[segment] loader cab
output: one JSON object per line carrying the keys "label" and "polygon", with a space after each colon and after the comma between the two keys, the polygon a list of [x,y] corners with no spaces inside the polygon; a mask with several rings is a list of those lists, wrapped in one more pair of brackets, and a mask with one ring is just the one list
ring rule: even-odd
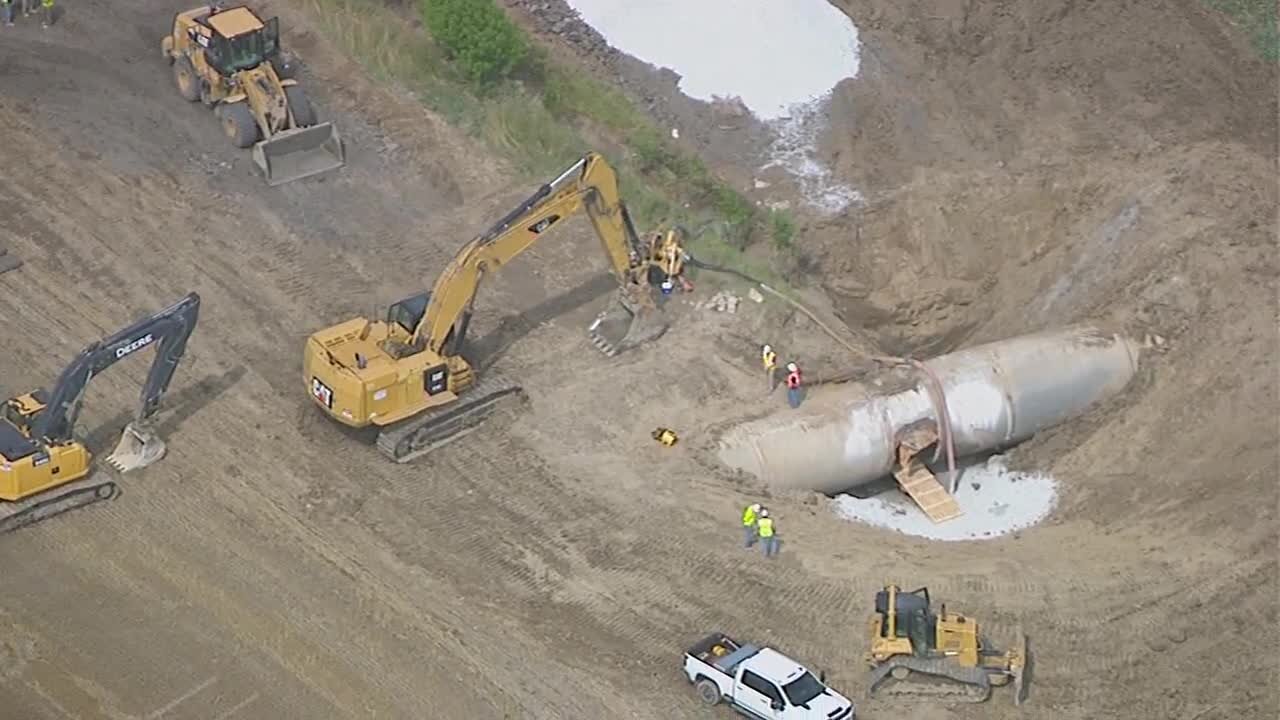
{"label": "loader cab", "polygon": [[225,77],[259,66],[276,55],[279,49],[279,21],[275,16],[263,22],[245,6],[239,6],[214,12],[198,20],[200,25],[211,30],[207,37],[194,38],[205,50],[206,59],[212,67]]}

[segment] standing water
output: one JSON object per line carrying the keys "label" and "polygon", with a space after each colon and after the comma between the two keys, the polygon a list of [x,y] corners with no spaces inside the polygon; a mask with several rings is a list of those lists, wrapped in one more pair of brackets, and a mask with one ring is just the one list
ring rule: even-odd
{"label": "standing water", "polygon": [[615,48],[653,65],[670,68],[682,76],[678,88],[692,98],[709,101],[717,97],[739,97],[749,110],[773,128],[776,139],[765,167],[779,166],[798,179],[808,202],[833,213],[859,198],[856,191],[834,184],[829,170],[816,161],[814,143],[823,122],[822,106],[836,84],[859,73],[859,33],[850,19],[824,0],[574,0],[566,2]]}

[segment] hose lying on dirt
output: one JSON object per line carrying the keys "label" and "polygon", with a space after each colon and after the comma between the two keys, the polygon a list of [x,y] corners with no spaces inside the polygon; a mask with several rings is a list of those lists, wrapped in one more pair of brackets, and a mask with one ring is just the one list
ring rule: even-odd
{"label": "hose lying on dirt", "polygon": [[[949,411],[942,383],[935,373],[919,360],[885,355],[869,355],[868,359],[889,367],[909,367],[919,371],[924,377],[941,431],[940,446],[935,450],[933,461],[937,461],[942,450],[945,446],[948,472],[947,484],[950,492],[955,493],[956,472],[954,442],[949,417]],[[837,333],[808,308],[798,301],[778,291],[762,281],[735,269],[702,262],[691,256],[687,256],[686,263],[701,270],[733,275],[750,283],[786,302],[804,314],[833,339],[854,354],[863,354]]]}

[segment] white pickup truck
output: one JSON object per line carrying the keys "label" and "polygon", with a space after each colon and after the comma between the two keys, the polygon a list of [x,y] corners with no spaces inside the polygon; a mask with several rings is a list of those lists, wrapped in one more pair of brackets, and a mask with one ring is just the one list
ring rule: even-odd
{"label": "white pickup truck", "polygon": [[749,644],[740,644],[724,634],[714,633],[702,639],[686,652],[684,665],[686,674],[704,704],[713,705],[724,702],[743,715],[764,720],[854,720],[854,707],[852,701],[828,688],[822,681],[797,662],[772,649]]}

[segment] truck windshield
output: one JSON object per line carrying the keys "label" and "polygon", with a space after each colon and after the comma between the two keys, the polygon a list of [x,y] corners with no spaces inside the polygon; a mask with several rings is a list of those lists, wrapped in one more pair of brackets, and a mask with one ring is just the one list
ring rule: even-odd
{"label": "truck windshield", "polygon": [[812,674],[807,671],[799,677],[782,688],[793,706],[804,706],[824,692],[824,687]]}

